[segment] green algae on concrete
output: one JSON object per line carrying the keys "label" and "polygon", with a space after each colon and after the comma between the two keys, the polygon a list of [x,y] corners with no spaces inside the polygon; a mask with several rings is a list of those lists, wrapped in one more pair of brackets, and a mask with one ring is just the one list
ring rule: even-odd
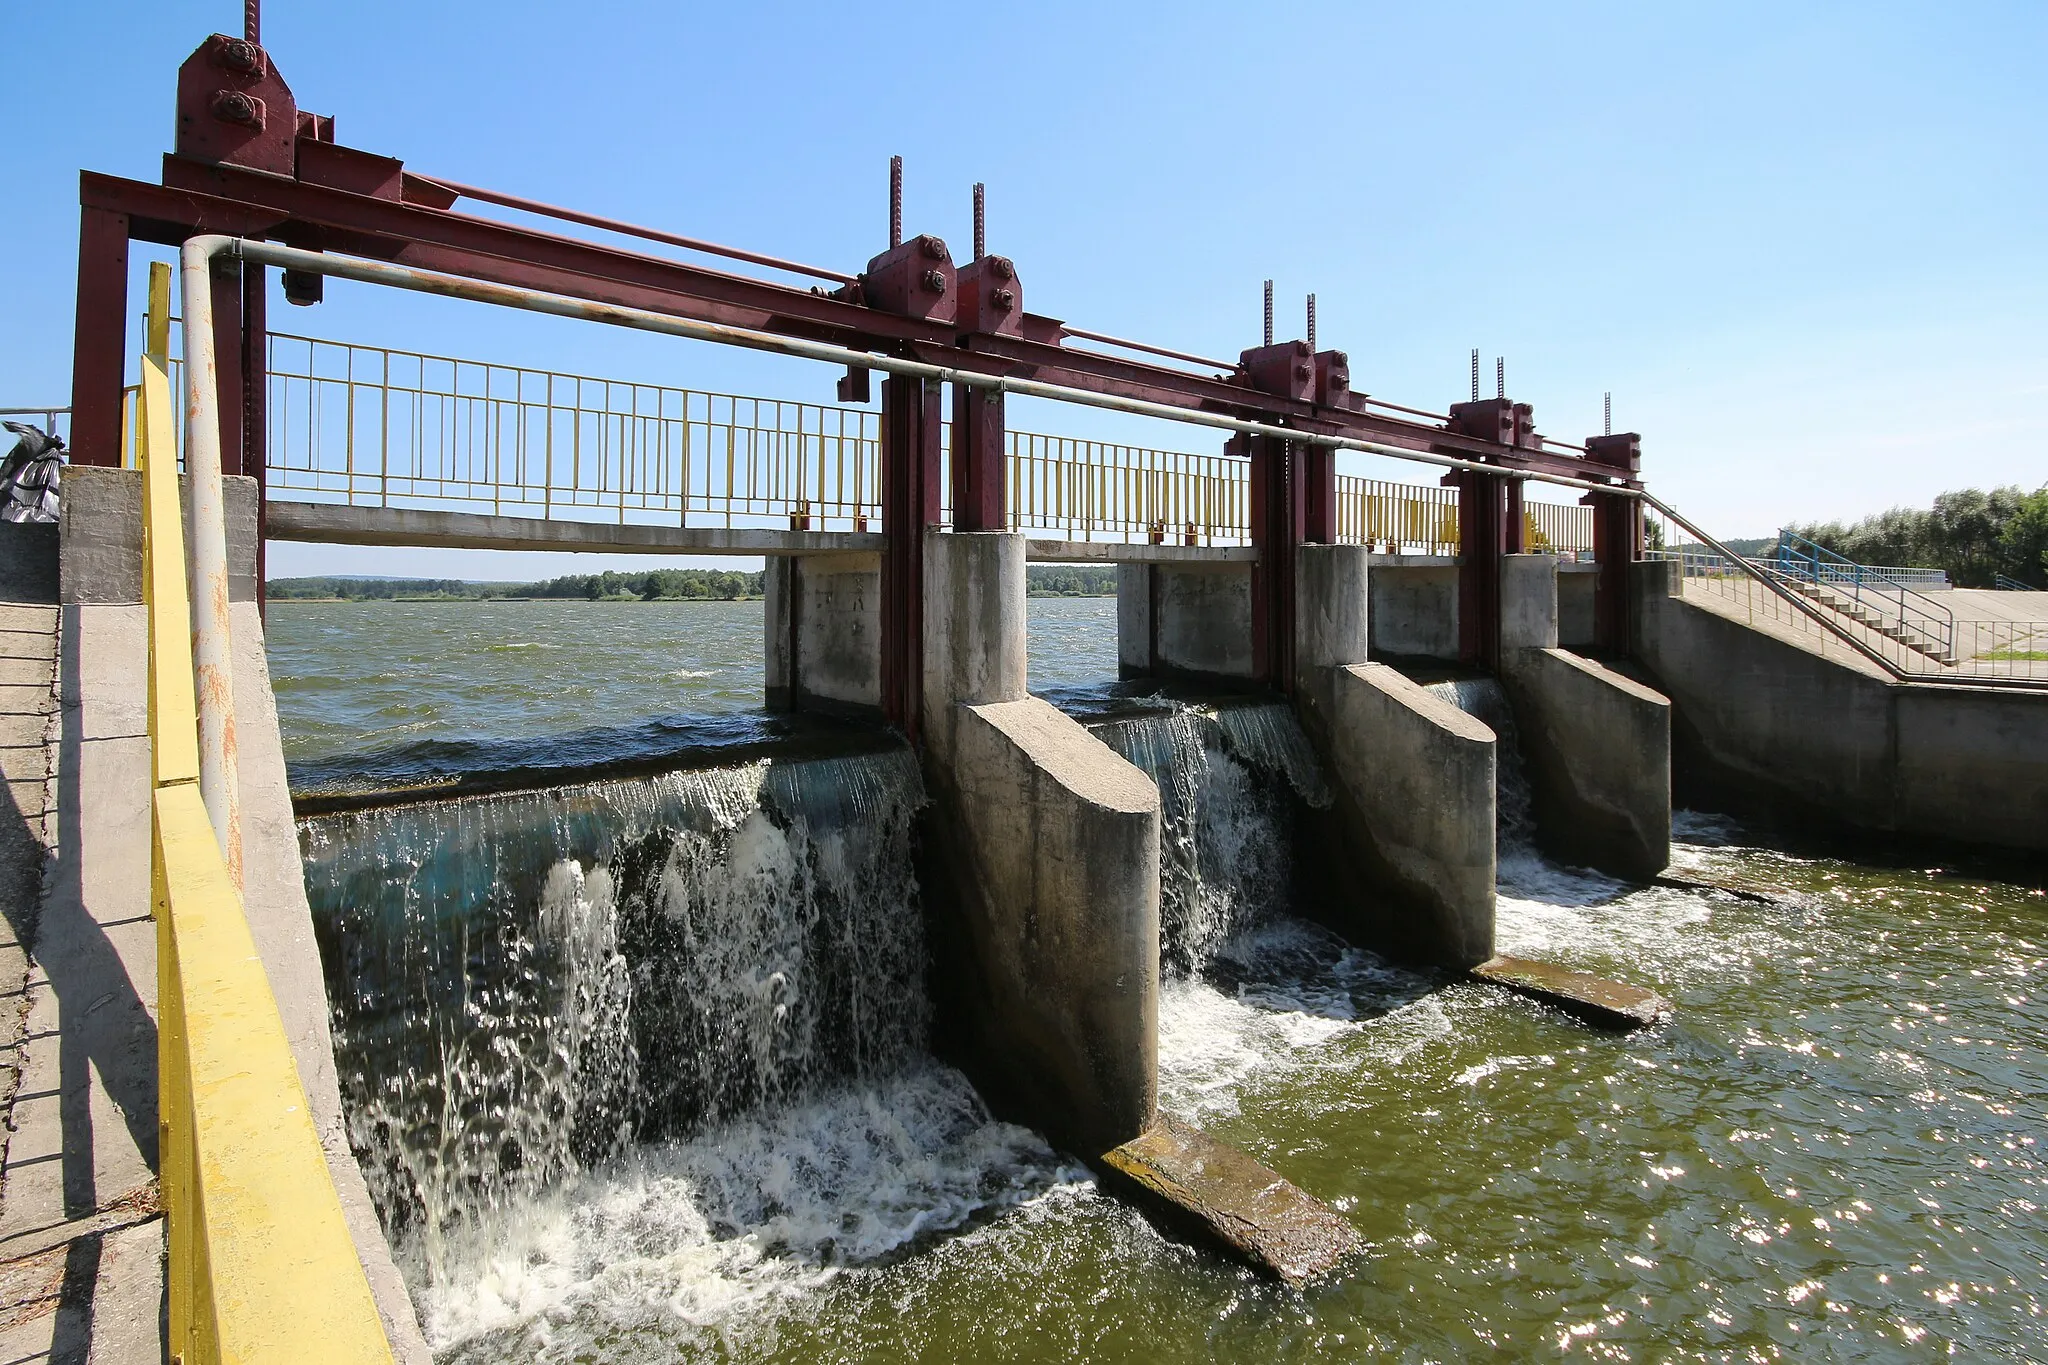
{"label": "green algae on concrete", "polygon": [[1474,979],[1511,990],[1554,1006],[1594,1025],[1625,1031],[1652,1025],[1668,1018],[1674,1009],[1670,1002],[1653,991],[1543,962],[1497,955],[1469,971]]}
{"label": "green algae on concrete", "polygon": [[1167,1224],[1220,1244],[1224,1250],[1291,1284],[1318,1278],[1363,1245],[1360,1236],[1340,1214],[1242,1152],[1163,1113],[1145,1134],[1102,1155],[1099,1164],[1106,1184]]}

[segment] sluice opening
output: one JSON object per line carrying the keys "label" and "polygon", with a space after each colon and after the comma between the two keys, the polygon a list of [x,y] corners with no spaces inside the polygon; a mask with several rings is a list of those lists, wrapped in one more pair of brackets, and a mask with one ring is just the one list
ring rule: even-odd
{"label": "sluice opening", "polygon": [[308,888],[333,1003],[334,1044],[351,1139],[380,1215],[437,1349],[534,1329],[599,1336],[652,1295],[684,1326],[906,1249],[1032,1196],[1071,1175],[1035,1134],[992,1120],[966,1079],[930,1056],[925,942],[911,844],[924,793],[915,757],[898,743],[869,742],[867,752],[763,757],[693,770],[321,814],[300,825]]}
{"label": "sluice opening", "polygon": [[1328,867],[1315,814],[1329,809],[1334,794],[1289,704],[1261,694],[1208,693],[1192,688],[1134,681],[1115,688],[1064,693],[1058,699],[1100,739],[1152,779],[1161,794],[1160,887],[1160,1070],[1162,1106],[1177,1115],[1207,1121],[1235,1114],[1243,1088],[1302,1065],[1304,1052],[1423,999],[1441,983],[1436,973],[1394,964],[1327,928]]}

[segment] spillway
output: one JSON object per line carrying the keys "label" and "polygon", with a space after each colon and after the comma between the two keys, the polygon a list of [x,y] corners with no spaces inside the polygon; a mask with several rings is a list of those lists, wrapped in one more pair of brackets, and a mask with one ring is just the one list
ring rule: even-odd
{"label": "spillway", "polygon": [[434,1343],[492,1360],[491,1342],[560,1319],[570,1332],[619,1322],[620,1298],[657,1293],[681,1323],[715,1321],[738,1304],[883,1256],[1039,1192],[1068,1175],[1035,1135],[991,1120],[965,1078],[929,1057],[925,943],[911,851],[922,790],[914,757],[900,747],[854,756],[745,763],[648,777],[323,815],[301,823],[307,882],[334,1006],[335,1049],[352,1143]]}

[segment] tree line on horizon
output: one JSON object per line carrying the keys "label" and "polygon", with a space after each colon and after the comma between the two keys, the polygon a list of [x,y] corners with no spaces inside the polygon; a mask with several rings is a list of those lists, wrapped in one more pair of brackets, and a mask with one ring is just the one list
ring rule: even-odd
{"label": "tree line on horizon", "polygon": [[1989,588],[1999,575],[2048,590],[2048,484],[2030,494],[2015,486],[1956,490],[1936,496],[1930,509],[1896,508],[1851,523],[1829,522],[1791,526],[1790,530],[1851,561],[1866,565],[1944,569],[1955,586]]}
{"label": "tree line on horizon", "polygon": [[[265,592],[270,600],[416,601],[561,599],[666,601],[759,599],[764,593],[764,572],[694,568],[570,575],[529,583],[472,581],[456,579],[321,576],[267,579]],[[1033,565],[1027,567],[1027,592],[1033,596],[1101,596],[1115,593],[1116,571],[1111,566]]]}

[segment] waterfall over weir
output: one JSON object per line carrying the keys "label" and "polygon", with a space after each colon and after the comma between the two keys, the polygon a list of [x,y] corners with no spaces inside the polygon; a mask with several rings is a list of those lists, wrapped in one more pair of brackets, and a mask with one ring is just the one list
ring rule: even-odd
{"label": "waterfall over weir", "polygon": [[564,1318],[600,1332],[618,1325],[617,1293],[639,1300],[659,1284],[672,1327],[701,1323],[753,1298],[880,1255],[1038,1192],[1062,1176],[1050,1153],[1031,1133],[991,1121],[966,1080],[927,1056],[926,957],[910,846],[923,787],[907,749],[854,756],[782,761],[320,816],[302,824],[307,883],[334,1005],[334,1045],[352,1144],[437,1347]]}
{"label": "waterfall over weir", "polygon": [[1092,733],[1151,777],[1161,792],[1161,969],[1182,976],[1201,970],[1233,938],[1288,911],[1294,902],[1295,802],[1325,807],[1331,800],[1311,749],[1285,704],[1264,703],[1199,707],[1176,704],[1166,712],[1095,724]]}

